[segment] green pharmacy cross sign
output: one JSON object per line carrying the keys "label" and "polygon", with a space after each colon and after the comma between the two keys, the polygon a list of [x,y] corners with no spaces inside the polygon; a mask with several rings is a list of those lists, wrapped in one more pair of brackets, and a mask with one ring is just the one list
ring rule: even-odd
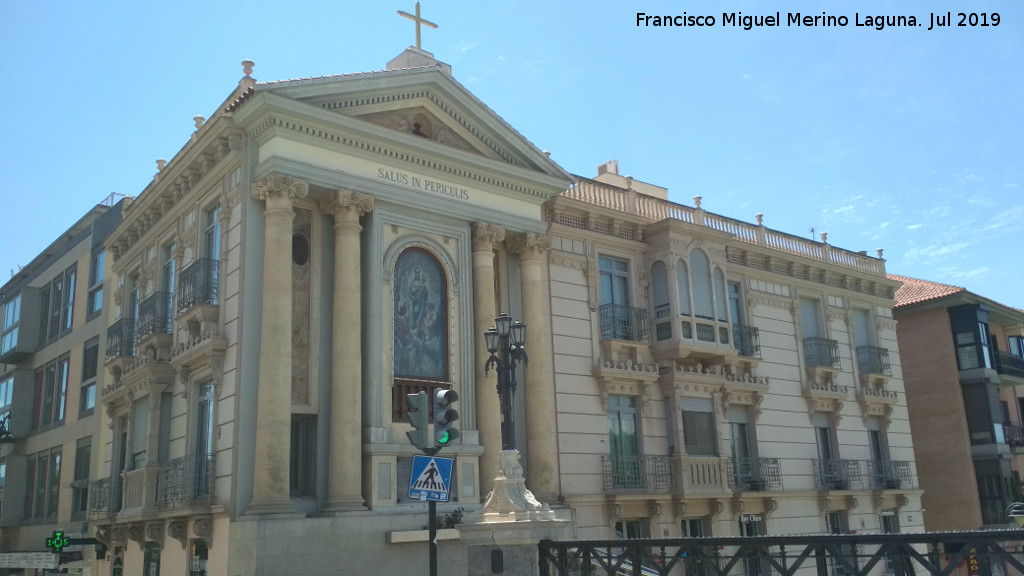
{"label": "green pharmacy cross sign", "polygon": [[54,554],[60,553],[64,547],[66,547],[70,544],[70,540],[63,531],[58,530],[53,532],[52,537],[46,540],[46,545]]}

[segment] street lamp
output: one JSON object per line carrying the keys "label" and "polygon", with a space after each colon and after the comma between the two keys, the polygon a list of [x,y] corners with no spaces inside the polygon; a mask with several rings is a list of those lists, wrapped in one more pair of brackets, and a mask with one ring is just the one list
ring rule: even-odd
{"label": "street lamp", "polygon": [[13,452],[15,440],[14,436],[9,431],[9,426],[10,412],[7,412],[0,420],[0,457],[5,458]]}
{"label": "street lamp", "polygon": [[525,346],[525,334],[526,326],[518,321],[513,322],[512,318],[503,312],[495,320],[495,324],[484,334],[486,347],[490,355],[485,365],[485,376],[493,366],[498,376],[497,391],[502,409],[502,451],[515,450],[515,437],[513,403],[516,387],[515,364],[520,361],[525,366],[528,362]]}

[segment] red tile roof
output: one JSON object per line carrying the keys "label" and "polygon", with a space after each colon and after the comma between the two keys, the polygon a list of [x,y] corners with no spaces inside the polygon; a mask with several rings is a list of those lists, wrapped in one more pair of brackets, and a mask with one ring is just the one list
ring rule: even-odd
{"label": "red tile roof", "polygon": [[965,288],[891,274],[887,274],[888,278],[904,283],[895,293],[896,307],[906,306],[932,300],[940,299],[955,294],[968,292]]}

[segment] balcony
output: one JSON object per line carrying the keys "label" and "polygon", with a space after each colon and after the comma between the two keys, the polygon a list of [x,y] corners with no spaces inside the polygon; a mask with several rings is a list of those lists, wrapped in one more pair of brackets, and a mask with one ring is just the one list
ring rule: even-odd
{"label": "balcony", "polygon": [[106,359],[110,360],[122,357],[133,357],[135,353],[136,334],[135,329],[136,324],[134,318],[127,317],[116,320],[108,329],[107,338]]}
{"label": "balcony", "polygon": [[601,340],[646,341],[648,337],[648,315],[647,310],[618,304],[605,304],[600,307]]}
{"label": "balcony", "polygon": [[602,472],[604,483],[604,491],[609,492],[625,491],[652,492],[667,491],[670,485],[670,476],[667,456],[620,456],[602,455]]}
{"label": "balcony", "polygon": [[741,457],[739,458],[729,458],[727,462],[727,474],[730,488],[735,491],[751,491],[755,492],[764,491],[770,488],[782,488],[781,464],[779,458],[761,458]]}
{"label": "balcony", "polygon": [[759,340],[759,328],[737,324],[732,326],[733,336],[733,344],[740,356],[748,358],[761,358],[761,354]]}
{"label": "balcony", "polygon": [[889,360],[889,351],[885,348],[874,346],[857,346],[858,367],[861,374],[874,374],[892,376],[891,368]]}
{"label": "balcony", "polygon": [[89,519],[103,519],[111,517],[114,511],[112,499],[112,485],[110,477],[92,481],[90,485],[88,500],[89,506]]}
{"label": "balcony", "polygon": [[696,493],[723,492],[728,489],[729,484],[726,480],[726,468],[724,459],[716,457],[702,457],[676,456],[671,458],[673,474],[673,487],[675,492],[688,496]]}
{"label": "balcony", "polygon": [[171,332],[171,316],[172,294],[165,292],[155,292],[141,302],[139,306],[137,328],[137,337],[140,341],[157,334],[167,334]]}
{"label": "balcony", "polygon": [[812,460],[816,488],[830,490],[847,490],[862,488],[862,477],[860,464],[857,460],[834,459]]}
{"label": "balcony", "polygon": [[822,367],[823,368],[841,369],[841,365],[838,342],[835,340],[817,337],[804,338],[804,343],[805,361],[808,368]]}
{"label": "balcony", "polygon": [[1019,423],[1005,423],[1003,426],[1004,437],[1007,444],[1015,450],[1024,449],[1024,427]]}
{"label": "balcony", "polygon": [[906,461],[898,461],[884,460],[882,461],[866,461],[868,479],[872,489],[913,489],[915,485],[910,464]]}
{"label": "balcony", "polygon": [[158,475],[157,506],[163,509],[171,509],[185,507],[197,501],[207,501],[212,498],[213,494],[215,466],[215,454],[193,454],[178,458],[162,464]]}
{"label": "balcony", "polygon": [[996,371],[1001,375],[1008,376],[1024,381],[1024,358],[1015,356],[1003,351],[995,351],[994,355]]}
{"label": "balcony", "polygon": [[177,312],[181,313],[197,305],[218,305],[218,283],[219,261],[209,259],[198,259],[182,271],[179,276],[177,307]]}

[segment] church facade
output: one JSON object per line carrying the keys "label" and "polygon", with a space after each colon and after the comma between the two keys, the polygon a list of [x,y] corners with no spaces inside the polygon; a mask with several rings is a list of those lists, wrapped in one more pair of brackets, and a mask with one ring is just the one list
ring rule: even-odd
{"label": "church facade", "polygon": [[469,573],[471,532],[500,465],[501,414],[483,335],[503,310],[526,324],[529,365],[522,370],[514,410],[527,487],[581,538],[644,537],[921,529],[921,512],[891,307],[897,283],[885,278],[884,260],[741,222],[668,201],[666,189],[619,176],[612,162],[594,179],[572,177],[456,82],[448,66],[411,47],[383,71],[257,84],[248,61],[240,84],[210,119],[197,119],[196,132],[134,201],[107,240],[112,299],[106,340],[101,462],[89,493],[91,527],[109,551],[96,567],[101,574],[256,574],[367,573],[368,563],[386,574],[415,570],[426,561],[426,504],[407,497],[415,448],[407,441],[406,394],[447,388],[458,392],[461,440],[440,455],[455,458],[446,515],[464,508],[463,524],[442,533],[439,556],[445,573]]}

